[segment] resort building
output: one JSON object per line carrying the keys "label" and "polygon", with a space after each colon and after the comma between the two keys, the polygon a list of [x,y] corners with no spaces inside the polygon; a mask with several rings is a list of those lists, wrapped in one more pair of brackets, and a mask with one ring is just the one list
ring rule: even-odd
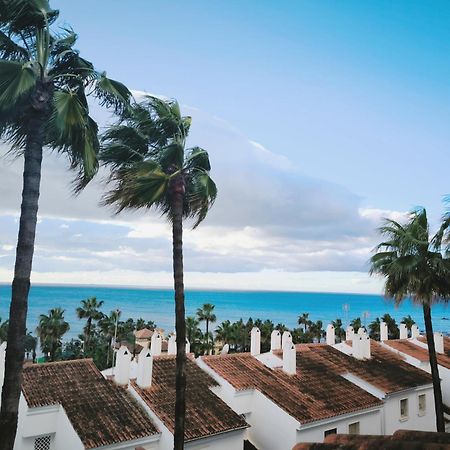
{"label": "resort building", "polygon": [[220,384],[213,390],[237,412],[244,415],[251,427],[247,431],[247,439],[260,450],[291,449],[297,442],[322,442],[325,436],[336,433],[365,434],[375,435],[390,434],[399,429],[435,430],[432,384],[430,376],[422,371],[411,367],[398,356],[372,341],[364,334],[353,334],[354,342],[334,345],[334,337],[330,328],[327,338],[328,344],[307,344],[293,345],[289,333],[284,333],[282,338],[277,330],[272,334],[271,351],[260,355],[259,330],[253,328],[251,339],[251,353],[246,353],[200,357],[197,363]]}

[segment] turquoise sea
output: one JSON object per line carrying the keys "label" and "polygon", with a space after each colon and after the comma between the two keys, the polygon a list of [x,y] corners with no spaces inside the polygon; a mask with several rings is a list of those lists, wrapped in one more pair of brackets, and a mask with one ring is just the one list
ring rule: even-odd
{"label": "turquoise sea", "polygon": [[[217,324],[227,319],[233,320],[253,318],[271,319],[275,324],[281,322],[290,327],[295,326],[299,315],[304,312],[309,312],[311,320],[322,320],[325,325],[339,316],[345,323],[349,320],[358,316],[362,318],[365,311],[369,313],[366,323],[387,312],[399,321],[409,313],[423,330],[422,309],[406,300],[398,309],[392,303],[377,295],[344,294],[336,293],[229,291],[187,290],[186,295],[186,315],[194,315],[198,307],[207,302],[214,304],[217,317]],[[154,321],[167,332],[174,329],[174,309],[173,292],[169,290],[88,286],[50,286],[36,285],[31,288],[28,316],[28,329],[34,332],[40,314],[45,313],[52,307],[63,307],[66,312],[65,316],[71,327],[70,332],[65,337],[69,339],[80,333],[84,322],[76,319],[75,310],[81,300],[94,295],[104,302],[103,312],[107,313],[118,308],[122,311],[122,318],[132,317],[136,319],[140,317]],[[450,309],[445,305],[435,305],[433,309],[433,322],[436,331],[450,332]],[[0,285],[0,317],[4,319],[8,316],[10,297],[10,285]],[[348,305],[348,314],[344,309],[344,305]]]}

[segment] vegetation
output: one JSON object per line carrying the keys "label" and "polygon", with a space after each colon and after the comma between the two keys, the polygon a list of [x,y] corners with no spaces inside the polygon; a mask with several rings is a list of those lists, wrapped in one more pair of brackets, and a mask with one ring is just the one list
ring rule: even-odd
{"label": "vegetation", "polygon": [[204,321],[206,325],[205,337],[204,346],[204,354],[208,354],[211,352],[213,344],[213,338],[212,333],[210,336],[209,328],[209,324],[216,322],[216,316],[213,312],[215,307],[215,305],[208,303],[202,305],[202,307],[197,309],[197,317],[200,322]]}
{"label": "vegetation", "polygon": [[210,165],[208,153],[204,149],[196,147],[187,150],[185,146],[191,123],[191,118],[182,116],[177,102],[164,100],[146,95],[145,100],[124,112],[119,123],[104,134],[101,158],[104,165],[112,170],[109,182],[112,187],[111,191],[105,196],[104,204],[116,206],[118,212],[127,209],[146,209],[153,208],[160,211],[172,224],[176,330],[177,341],[176,374],[176,391],[174,449],[182,449],[184,445],[186,366],[185,342],[186,330],[184,298],[183,265],[183,220],[189,218],[195,219],[194,228],[204,220],[216,197],[217,189],[209,175]]}
{"label": "vegetation", "polygon": [[42,352],[48,355],[50,362],[55,361],[57,352],[60,351],[62,344],[61,338],[70,328],[69,323],[64,320],[64,311],[60,308],[55,308],[50,310],[48,315],[42,314],[40,315],[39,324],[36,330],[36,332],[39,337]]}
{"label": "vegetation", "polygon": [[386,220],[379,231],[385,240],[376,247],[376,252],[371,259],[371,273],[382,275],[385,279],[385,296],[394,299],[397,304],[402,302],[406,298],[411,297],[414,302],[422,304],[433,384],[435,401],[437,431],[444,432],[445,428],[441,388],[435,349],[431,316],[431,308],[433,303],[439,301],[447,301],[450,296],[450,262],[442,242],[448,224],[444,224],[434,236],[430,236],[430,229],[425,208],[410,212],[408,222],[401,224],[393,220]]}
{"label": "vegetation", "polygon": [[4,381],[0,414],[0,450],[11,449],[16,435],[19,399],[21,388],[26,326],[26,316],[35,238],[43,151],[44,146],[66,155],[77,174],[75,189],[80,190],[87,184],[97,171],[97,153],[99,146],[96,123],[89,114],[87,95],[92,94],[103,105],[120,111],[128,101],[131,94],[123,85],[107,78],[104,72],[98,72],[90,62],[80,57],[74,47],[77,37],[71,29],[52,30],[52,25],[58,16],[58,11],[52,10],[47,0],[0,0],[0,137],[10,148],[24,159],[22,200],[8,331]]}
{"label": "vegetation", "polygon": [[78,318],[83,319],[83,318],[87,319],[86,325],[84,329],[84,345],[85,349],[89,349],[90,337],[91,339],[92,324],[94,320],[98,320],[102,318],[102,314],[99,310],[103,304],[103,301],[97,301],[96,297],[92,297],[81,301],[81,306],[76,309]]}

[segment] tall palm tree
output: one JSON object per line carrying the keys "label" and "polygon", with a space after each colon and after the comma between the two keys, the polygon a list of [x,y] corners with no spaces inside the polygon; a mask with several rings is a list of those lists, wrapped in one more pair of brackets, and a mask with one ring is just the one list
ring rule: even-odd
{"label": "tall palm tree", "polygon": [[89,341],[91,334],[92,321],[101,319],[103,315],[100,309],[105,301],[98,301],[96,297],[90,297],[86,299],[81,301],[81,306],[76,309],[77,317],[80,319],[87,319],[86,326],[84,327],[85,343],[85,347],[87,351],[89,347]]}
{"label": "tall palm tree", "polygon": [[48,147],[66,155],[77,174],[75,190],[79,190],[85,186],[97,171],[97,151],[99,147],[96,123],[89,114],[87,96],[91,94],[99,100],[100,104],[120,110],[128,101],[131,95],[126,87],[94,69],[90,62],[80,57],[74,46],[77,36],[71,29],[52,31],[51,26],[58,16],[58,11],[52,10],[47,0],[0,0],[0,138],[24,159],[22,200],[10,312],[10,321],[0,415],[0,450],[11,449],[15,440],[19,399],[21,387],[27,307],[36,228],[43,147]]}
{"label": "tall palm tree", "polygon": [[107,340],[108,344],[107,359],[106,364],[109,368],[109,363],[110,353],[112,349],[112,342],[116,334],[117,328],[118,328],[119,320],[121,314],[120,310],[117,309],[110,312],[109,316],[105,314],[102,314],[102,317],[99,319],[98,324],[102,333]]}
{"label": "tall palm tree", "polygon": [[152,96],[146,96],[140,104],[135,105],[123,115],[121,121],[105,134],[101,154],[102,163],[111,168],[111,176],[109,180],[112,189],[105,197],[104,204],[116,206],[118,212],[127,209],[153,208],[160,211],[172,223],[174,285],[177,346],[176,365],[176,390],[174,448],[178,450],[184,448],[185,399],[186,373],[185,334],[186,336],[183,271],[183,220],[189,218],[195,219],[194,228],[204,220],[216,197],[217,189],[209,175],[210,165],[208,153],[197,146],[186,151],[186,141],[192,118],[182,116],[177,101],[165,101]]}
{"label": "tall palm tree", "polygon": [[425,209],[418,209],[410,213],[407,223],[401,224],[392,220],[386,220],[380,231],[385,240],[376,247],[376,252],[371,259],[371,274],[381,274],[385,279],[385,296],[394,299],[397,305],[410,296],[414,301],[422,305],[424,318],[434,392],[437,431],[445,432],[441,388],[434,342],[431,314],[431,305],[437,301],[447,301],[450,296],[450,261],[445,255],[442,246],[442,234],[441,230],[431,238],[427,216]]}
{"label": "tall palm tree", "polygon": [[215,305],[208,303],[206,303],[202,305],[202,307],[197,309],[197,316],[199,321],[202,322],[204,321],[206,325],[205,338],[205,343],[206,353],[209,353],[210,348],[209,347],[209,324],[217,321],[216,316],[213,311],[214,311]]}
{"label": "tall palm tree", "polygon": [[57,351],[61,346],[61,337],[70,329],[69,323],[64,320],[64,310],[60,308],[55,308],[50,310],[48,315],[42,314],[40,315],[39,322],[36,332],[39,337],[41,344],[41,348],[44,353],[49,354],[49,361],[55,361],[55,356]]}

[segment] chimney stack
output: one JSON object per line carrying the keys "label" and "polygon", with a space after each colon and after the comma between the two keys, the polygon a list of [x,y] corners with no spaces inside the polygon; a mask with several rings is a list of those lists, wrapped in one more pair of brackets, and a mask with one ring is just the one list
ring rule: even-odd
{"label": "chimney stack", "polygon": [[295,375],[296,373],[296,353],[295,346],[292,342],[288,344],[286,344],[283,348],[283,371],[289,375]]}
{"label": "chimney stack", "polygon": [[357,359],[370,359],[371,357],[370,340],[369,336],[365,333],[359,334],[359,333],[354,335],[352,343],[353,352],[353,356]]}
{"label": "chimney stack", "polygon": [[285,347],[290,345],[291,343],[292,345],[292,336],[290,332],[289,331],[285,331],[282,335],[282,349],[284,350]]}
{"label": "chimney stack", "polygon": [[335,345],[335,328],[332,324],[328,324],[326,330],[326,341],[327,345]]}
{"label": "chimney stack", "polygon": [[130,376],[131,354],[127,347],[122,345],[119,349],[116,354],[116,360],[114,374],[114,379],[117,384],[122,385],[128,385]]}
{"label": "chimney stack", "polygon": [[435,349],[437,353],[439,353],[443,354],[444,352],[444,341],[443,334],[440,332],[434,332],[434,339]]}
{"label": "chimney stack", "polygon": [[174,333],[170,335],[168,342],[168,354],[171,355],[176,355],[177,351],[176,344],[176,336]]}
{"label": "chimney stack", "polygon": [[188,339],[186,337],[186,354],[189,354],[190,352],[190,343]]}
{"label": "chimney stack", "polygon": [[358,333],[358,335],[362,335],[366,334],[366,331],[364,327],[359,327],[357,335]]}
{"label": "chimney stack", "polygon": [[152,336],[151,339],[151,352],[152,356],[157,356],[161,355],[162,341],[162,337],[160,332],[155,331]]}
{"label": "chimney stack", "polygon": [[383,341],[384,341],[388,340],[388,330],[387,323],[386,323],[383,321],[381,321],[380,324],[380,340]]}
{"label": "chimney stack", "polygon": [[415,339],[416,339],[420,336],[420,332],[418,326],[415,324],[414,323],[411,327],[411,337]]}
{"label": "chimney stack", "polygon": [[408,337],[408,331],[405,323],[400,323],[399,330],[400,328],[400,339],[407,339]]}
{"label": "chimney stack", "polygon": [[152,380],[153,357],[149,349],[144,347],[139,354],[137,372],[137,383],[139,387],[143,388],[147,388],[151,386]]}
{"label": "chimney stack", "polygon": [[350,324],[346,329],[346,341],[352,341],[354,336],[354,330],[352,326]]}
{"label": "chimney stack", "polygon": [[6,349],[6,341],[4,341],[4,342],[0,344],[0,394],[1,394],[4,378],[5,363]]}
{"label": "chimney stack", "polygon": [[273,330],[271,334],[271,352],[282,349],[281,348],[281,334],[279,330]]}
{"label": "chimney stack", "polygon": [[251,331],[251,343],[250,348],[252,357],[253,356],[257,356],[260,354],[260,350],[261,334],[259,328],[255,327],[253,327]]}
{"label": "chimney stack", "polygon": [[224,355],[229,353],[229,345],[227,342],[223,347],[221,351],[221,354]]}

